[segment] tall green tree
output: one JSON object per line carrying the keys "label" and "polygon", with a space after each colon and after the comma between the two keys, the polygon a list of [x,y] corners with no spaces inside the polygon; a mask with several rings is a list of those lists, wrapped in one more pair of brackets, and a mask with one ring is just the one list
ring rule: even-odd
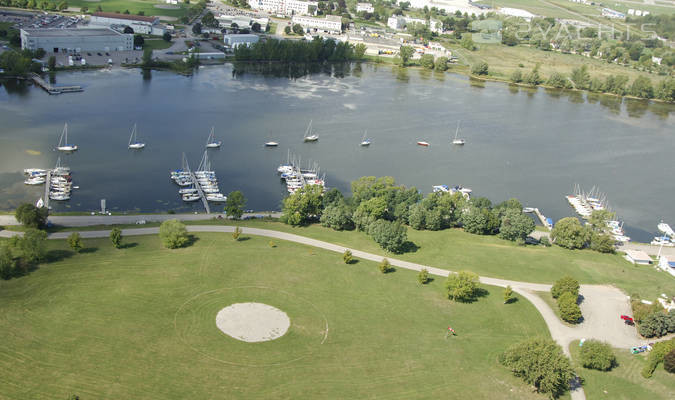
{"label": "tall green tree", "polygon": [[590,239],[590,232],[582,226],[577,218],[573,217],[568,217],[560,220],[555,224],[551,232],[551,238],[555,244],[561,247],[569,249],[580,249],[586,246]]}
{"label": "tall green tree", "polygon": [[434,69],[434,56],[430,54],[425,54],[420,58],[420,63],[423,68],[431,70]]}
{"label": "tall green tree", "polygon": [[588,89],[590,85],[591,79],[590,75],[587,69],[587,65],[584,64],[580,67],[573,69],[571,75],[571,79],[574,84],[575,88],[580,89]]}
{"label": "tall green tree", "polygon": [[513,241],[520,240],[524,241],[527,237],[535,228],[535,224],[532,218],[522,213],[522,207],[520,210],[514,209],[508,209],[505,213],[501,220],[501,223],[499,231],[499,236],[504,239]]}
{"label": "tall green tree", "polygon": [[322,211],[322,188],[318,185],[309,185],[298,190],[283,200],[281,221],[290,225],[302,225],[319,219]]}
{"label": "tall green tree", "polygon": [[414,53],[414,48],[410,46],[404,45],[400,47],[399,51],[399,55],[401,60],[401,64],[402,66],[406,66]]}
{"label": "tall green tree", "polygon": [[407,232],[405,227],[399,222],[392,222],[380,219],[370,224],[368,228],[368,234],[385,250],[395,253],[400,253],[404,250],[407,239]]}
{"label": "tall green tree", "polygon": [[240,219],[243,214],[244,208],[246,203],[246,199],[241,191],[236,190],[229,193],[226,200],[224,208],[226,215],[231,217],[234,219]]}
{"label": "tall green tree", "polygon": [[15,217],[19,223],[25,226],[39,229],[43,228],[46,224],[48,216],[48,209],[44,207],[38,208],[32,204],[28,203],[25,203],[18,206],[15,211]]}
{"label": "tall green tree", "polygon": [[471,73],[475,75],[488,75],[489,70],[488,72],[489,67],[487,63],[485,62],[480,62],[478,63],[473,65],[471,69]]}

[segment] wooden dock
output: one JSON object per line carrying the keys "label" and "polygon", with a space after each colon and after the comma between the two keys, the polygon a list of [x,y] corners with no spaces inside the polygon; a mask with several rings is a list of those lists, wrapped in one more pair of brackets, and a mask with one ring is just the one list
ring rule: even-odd
{"label": "wooden dock", "polygon": [[198,194],[199,194],[202,201],[207,214],[210,214],[210,208],[208,202],[204,193],[194,173],[195,172],[190,171],[190,176],[194,186],[197,190]]}
{"label": "wooden dock", "polygon": [[49,209],[50,197],[49,198],[51,183],[51,175],[52,171],[48,169],[46,176],[45,186],[44,199],[43,201],[46,208]]}
{"label": "wooden dock", "polygon": [[546,227],[549,231],[553,228],[552,224],[548,221],[544,214],[537,208],[528,208],[530,207],[523,209],[523,212],[528,213],[534,213],[544,227]]}
{"label": "wooden dock", "polygon": [[31,79],[36,85],[42,88],[46,91],[51,95],[59,94],[64,93],[79,92],[84,91],[82,87],[78,85],[64,86],[53,86],[40,77],[38,74],[32,74]]}

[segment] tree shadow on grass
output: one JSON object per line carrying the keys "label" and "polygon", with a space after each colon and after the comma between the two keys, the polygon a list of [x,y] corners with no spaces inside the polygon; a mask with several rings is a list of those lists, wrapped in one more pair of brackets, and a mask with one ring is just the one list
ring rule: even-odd
{"label": "tree shadow on grass", "polygon": [[359,260],[357,259],[353,259],[351,260],[345,264],[349,265],[354,265],[359,263]]}
{"label": "tree shadow on grass", "polygon": [[411,241],[407,241],[402,245],[401,249],[401,253],[412,253],[416,252],[421,248]]}
{"label": "tree shadow on grass", "polygon": [[458,302],[467,303],[473,303],[477,301],[481,298],[488,296],[490,294],[488,290],[487,290],[483,288],[479,287],[474,290],[473,296],[467,298],[461,299],[457,299]]}
{"label": "tree shadow on grass", "polygon": [[239,237],[239,238],[235,240],[239,242],[251,240],[251,238],[249,237]]}
{"label": "tree shadow on grass", "polygon": [[55,250],[49,250],[46,255],[45,257],[45,261],[50,262],[56,262],[64,260],[71,257],[76,254],[72,251],[68,250],[57,249],[53,249]]}
{"label": "tree shadow on grass", "polygon": [[119,249],[124,249],[133,248],[138,246],[138,243],[136,242],[132,242],[130,243],[125,243],[120,245]]}
{"label": "tree shadow on grass", "polygon": [[181,247],[189,247],[195,244],[199,239],[197,236],[193,235],[188,235],[188,239],[184,245]]}
{"label": "tree shadow on grass", "polygon": [[515,303],[519,301],[519,298],[517,297],[512,297],[508,299],[504,304],[510,304]]}
{"label": "tree shadow on grass", "polygon": [[98,248],[94,247],[89,247],[91,248],[84,248],[79,251],[79,253],[84,254],[89,254],[94,253],[98,251]]}

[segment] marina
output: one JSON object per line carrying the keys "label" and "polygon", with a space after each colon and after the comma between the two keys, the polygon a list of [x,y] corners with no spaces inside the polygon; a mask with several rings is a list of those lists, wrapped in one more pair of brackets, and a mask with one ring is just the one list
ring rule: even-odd
{"label": "marina", "polygon": [[182,163],[181,168],[170,172],[170,177],[180,188],[178,192],[184,202],[195,202],[201,200],[205,211],[209,215],[211,212],[209,202],[220,203],[224,202],[228,199],[224,194],[220,193],[217,177],[211,166],[208,154],[208,150],[205,150],[199,165],[194,172],[190,168],[184,152],[182,156]]}
{"label": "marina", "polygon": [[56,166],[52,169],[48,169],[28,168],[23,170],[26,180],[23,182],[27,185],[44,185],[44,195],[36,202],[42,207],[50,208],[50,200],[59,201],[63,201],[70,200],[72,190],[80,188],[73,185],[70,168],[62,165],[60,156],[57,160]]}
{"label": "marina", "polygon": [[291,155],[289,150],[286,163],[282,164],[277,167],[277,172],[280,176],[280,179],[285,183],[287,192],[291,195],[300,189],[312,185],[317,185],[321,187],[324,192],[326,190],[325,181],[325,174],[321,177],[319,177],[319,169],[318,164],[314,164],[311,168],[305,169],[300,169],[300,160]]}

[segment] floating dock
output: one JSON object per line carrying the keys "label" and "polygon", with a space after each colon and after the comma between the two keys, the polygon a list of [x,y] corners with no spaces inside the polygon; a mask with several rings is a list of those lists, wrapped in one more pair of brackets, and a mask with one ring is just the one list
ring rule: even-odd
{"label": "floating dock", "polygon": [[523,209],[523,212],[528,213],[534,213],[540,221],[542,225],[548,229],[549,231],[552,230],[553,226],[553,221],[549,218],[545,217],[545,215],[537,208],[530,208],[528,207]]}
{"label": "floating dock", "polygon": [[195,188],[200,196],[200,198],[203,204],[207,214],[210,214],[210,208],[208,202],[204,193],[194,173],[195,172],[189,171],[191,179]]}
{"label": "floating dock", "polygon": [[64,86],[53,86],[40,77],[38,74],[32,74],[31,79],[35,84],[43,89],[51,95],[61,94],[64,93],[79,92],[84,91],[82,87],[78,85]]}
{"label": "floating dock", "polygon": [[44,197],[44,208],[45,206],[48,210],[49,208],[50,198],[49,193],[50,195],[51,179],[51,170],[48,170],[46,174],[45,188]]}

